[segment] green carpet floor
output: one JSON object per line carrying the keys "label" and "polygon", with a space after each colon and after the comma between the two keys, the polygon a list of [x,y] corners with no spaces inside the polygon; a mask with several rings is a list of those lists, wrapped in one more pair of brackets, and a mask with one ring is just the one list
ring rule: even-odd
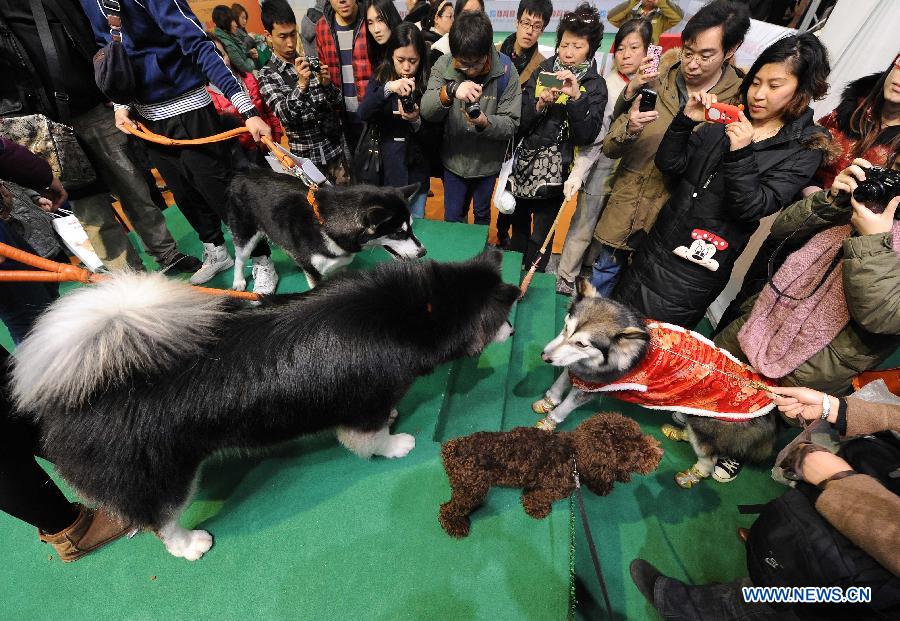
{"label": "green carpet floor", "polygon": [[[255,456],[222,456],[205,465],[195,501],[184,515],[183,524],[209,529],[217,539],[214,548],[195,564],[170,556],[153,536],[144,533],[69,565],[61,563],[27,526],[0,513],[0,619],[531,619],[602,618],[602,602],[582,529],[569,501],[560,501],[546,520],[534,521],[521,510],[518,490],[493,489],[485,506],[474,514],[470,537],[457,542],[438,527],[438,506],[449,498],[449,487],[439,460],[440,441],[479,430],[507,429],[537,421],[529,406],[552,382],[557,371],[540,360],[539,352],[559,330],[568,300],[555,294],[553,276],[537,274],[525,299],[514,309],[515,336],[507,342],[490,346],[481,356],[447,365],[417,382],[399,407],[398,430],[416,435],[416,448],[406,459],[362,461],[338,445],[331,433],[310,437]],[[631,583],[627,566],[634,557],[645,557],[669,575],[695,583],[733,579],[745,573],[745,558],[734,530],[753,521],[737,513],[736,504],[765,502],[782,492],[763,469],[746,468],[735,482],[725,485],[707,481],[690,491],[676,487],[672,476],[696,460],[689,445],[665,440],[658,431],[665,415],[607,399],[574,412],[563,427],[568,430],[597,410],[622,411],[663,442],[666,452],[657,472],[618,486],[609,497],[584,496],[617,618],[635,620],[659,618]],[[415,230],[429,250],[429,259],[454,260],[471,257],[484,247],[486,227],[418,221]],[[277,249],[273,255],[281,277],[279,293],[306,289],[304,275]],[[165,214],[181,248],[199,256],[199,241],[175,208]],[[388,258],[383,250],[372,250],[358,256],[351,269],[363,269]],[[503,266],[505,281],[518,282],[520,256],[507,252]],[[225,289],[231,282],[230,271],[209,283]]]}

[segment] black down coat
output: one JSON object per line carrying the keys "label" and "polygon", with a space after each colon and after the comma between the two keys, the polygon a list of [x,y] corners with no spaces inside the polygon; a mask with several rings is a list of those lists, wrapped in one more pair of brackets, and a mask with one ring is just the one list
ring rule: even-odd
{"label": "black down coat", "polygon": [[644,243],[635,254],[632,265],[624,272],[613,294],[614,298],[635,308],[650,318],[692,328],[702,319],[706,310],[728,283],[734,264],[762,219],[789,204],[814,175],[822,160],[830,140],[828,131],[813,124],[813,111],[808,108],[803,115],[770,138],[731,152],[724,125],[708,123],[694,131],[696,123],[680,112],[672,122],[657,152],[655,164],[676,187]]}

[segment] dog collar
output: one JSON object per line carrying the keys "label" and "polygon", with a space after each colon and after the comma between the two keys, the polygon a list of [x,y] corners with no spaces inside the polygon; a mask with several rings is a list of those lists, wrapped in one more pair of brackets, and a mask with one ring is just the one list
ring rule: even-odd
{"label": "dog collar", "polygon": [[318,185],[313,184],[309,186],[306,198],[308,202],[312,208],[314,216],[319,225],[324,225],[324,220],[321,216],[319,209],[318,204],[315,198],[315,194],[318,189]]}

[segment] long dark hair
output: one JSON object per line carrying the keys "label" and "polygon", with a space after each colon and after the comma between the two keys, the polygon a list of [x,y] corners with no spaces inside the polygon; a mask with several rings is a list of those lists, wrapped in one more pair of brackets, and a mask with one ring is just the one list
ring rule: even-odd
{"label": "long dark hair", "polygon": [[391,35],[385,46],[383,59],[376,73],[376,78],[382,83],[400,78],[395,70],[393,59],[393,52],[399,48],[410,46],[414,48],[419,56],[419,61],[414,78],[417,90],[421,93],[425,90],[428,80],[428,61],[424,36],[421,31],[414,23],[403,22],[392,30]]}
{"label": "long dark hair", "polygon": [[[391,0],[371,0],[370,2],[364,3],[360,3],[363,13],[362,18],[365,24],[367,21],[367,15],[369,7],[374,7],[391,32],[402,22],[402,20],[397,9]],[[375,41],[367,26],[366,31],[368,55],[371,67],[375,67],[379,66],[385,56],[385,47],[388,45],[382,46]]]}
{"label": "long dark hair", "polygon": [[797,35],[790,35],[776,41],[763,51],[750,68],[740,87],[740,94],[745,107],[749,107],[747,98],[749,89],[759,71],[764,65],[785,63],[798,82],[795,94],[782,114],[783,121],[787,123],[797,119],[803,114],[811,101],[821,99],[827,94],[830,69],[827,51],[817,37],[809,32]]}
{"label": "long dark hair", "polygon": [[[882,124],[882,117],[885,103],[884,94],[884,86],[888,78],[900,56],[899,54],[880,77],[866,98],[862,100],[856,108],[850,118],[850,129],[861,137],[855,142],[851,152],[854,158],[860,157],[873,146],[878,136],[884,128]],[[891,153],[885,166],[891,169],[897,160],[900,149],[900,133],[898,133],[890,144]]]}

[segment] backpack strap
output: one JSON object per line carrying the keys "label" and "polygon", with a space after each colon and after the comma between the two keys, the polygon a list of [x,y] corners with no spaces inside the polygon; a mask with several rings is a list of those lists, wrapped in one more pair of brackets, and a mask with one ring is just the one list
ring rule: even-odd
{"label": "backpack strap", "polygon": [[45,55],[50,78],[53,98],[58,115],[58,120],[63,123],[70,123],[69,95],[63,90],[59,73],[60,62],[58,52],[50,28],[47,16],[41,0],[29,0],[33,17],[40,42]]}
{"label": "backpack strap", "polygon": [[499,106],[499,101],[502,95],[505,91],[509,82],[511,72],[510,71],[511,61],[508,56],[500,52],[498,52],[502,64],[504,68],[503,74],[498,79],[498,88],[499,88],[497,96],[498,104]]}

